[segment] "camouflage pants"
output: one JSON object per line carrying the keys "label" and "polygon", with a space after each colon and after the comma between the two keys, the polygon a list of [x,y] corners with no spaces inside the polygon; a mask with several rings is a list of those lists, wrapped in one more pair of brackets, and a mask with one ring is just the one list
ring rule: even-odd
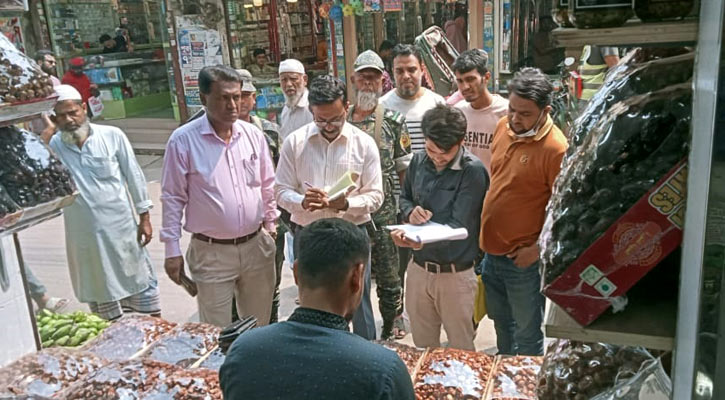
{"label": "camouflage pants", "polygon": [[392,326],[392,322],[402,311],[402,290],[399,269],[398,249],[395,245],[388,230],[384,229],[384,225],[392,225],[396,223],[396,214],[395,201],[392,196],[387,196],[381,208],[373,217],[376,229],[370,229],[371,249],[371,267],[375,277],[380,310],[384,324]]}

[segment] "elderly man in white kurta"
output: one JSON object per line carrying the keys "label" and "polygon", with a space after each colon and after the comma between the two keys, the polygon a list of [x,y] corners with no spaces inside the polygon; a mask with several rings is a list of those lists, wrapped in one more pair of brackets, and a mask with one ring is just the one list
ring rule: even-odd
{"label": "elderly man in white kurta", "polygon": [[[67,257],[73,288],[79,301],[88,303],[92,311],[107,319],[118,319],[124,311],[160,315],[160,305],[157,281],[145,245],[151,241],[152,231],[149,215],[152,204],[147,192],[146,181],[128,140],[123,132],[115,127],[91,124],[86,117],[86,107],[77,91],[67,84],[56,87],[58,98],[53,119],[59,130],[51,139],[50,146],[72,174],[80,194],[73,204],[64,209]],[[137,224],[131,203],[140,219]]]}

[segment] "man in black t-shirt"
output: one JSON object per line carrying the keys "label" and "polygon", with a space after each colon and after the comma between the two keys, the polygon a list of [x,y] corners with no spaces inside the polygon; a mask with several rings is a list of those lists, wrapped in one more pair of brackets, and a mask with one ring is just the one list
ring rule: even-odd
{"label": "man in black t-shirt", "polygon": [[114,38],[107,34],[102,34],[99,39],[99,42],[104,46],[103,51],[104,54],[109,53],[123,52],[127,52],[128,48],[126,39],[122,35],[118,35]]}

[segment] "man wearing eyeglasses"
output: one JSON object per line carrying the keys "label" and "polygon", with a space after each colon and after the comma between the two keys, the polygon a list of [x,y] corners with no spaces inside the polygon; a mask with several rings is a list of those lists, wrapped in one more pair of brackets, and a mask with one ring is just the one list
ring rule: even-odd
{"label": "man wearing eyeglasses", "polygon": [[[316,220],[324,218],[341,218],[355,224],[367,234],[367,225],[371,223],[371,214],[379,209],[384,200],[380,159],[376,143],[372,137],[347,122],[348,106],[345,84],[330,76],[321,76],[314,79],[310,85],[308,98],[314,122],[309,124],[290,134],[283,144],[277,171],[275,190],[279,206],[290,212],[294,230],[299,231]],[[360,306],[351,318],[354,333],[369,340],[375,339],[375,328],[370,296],[370,264],[368,260],[364,274],[365,278],[363,298]],[[330,197],[326,189],[332,186],[344,175],[349,173],[354,179],[355,187],[339,196]]]}
{"label": "man wearing eyeglasses", "polygon": [[223,327],[229,325],[232,319],[232,302],[234,297],[239,315],[256,317],[259,325],[265,325],[269,322],[275,285],[275,236],[278,213],[274,196],[274,166],[268,144],[262,131],[250,123],[240,120],[239,104],[242,96],[242,77],[234,70],[224,66],[208,66],[199,72],[199,84],[201,99],[206,108],[206,115],[188,123],[174,131],[167,145],[162,174],[162,195],[163,213],[161,239],[166,245],[165,269],[172,281],[178,284],[185,265],[179,242],[181,235],[182,219],[185,215],[184,229],[193,234],[186,256],[191,276],[198,286],[199,317],[201,321]]}

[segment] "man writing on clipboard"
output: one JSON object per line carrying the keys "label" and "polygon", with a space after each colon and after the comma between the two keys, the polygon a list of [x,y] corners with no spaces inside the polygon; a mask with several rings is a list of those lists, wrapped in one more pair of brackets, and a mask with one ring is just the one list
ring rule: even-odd
{"label": "man writing on clipboard", "polygon": [[446,105],[439,105],[424,114],[421,125],[425,140],[425,151],[415,153],[407,171],[400,198],[400,211],[406,223],[420,226],[430,221],[456,228],[466,228],[469,237],[462,240],[433,243],[424,245],[406,238],[403,230],[395,230],[391,234],[397,246],[414,248],[413,257],[407,271],[405,302],[410,319],[413,341],[417,347],[440,347],[440,331],[441,323],[446,331],[450,347],[474,351],[474,327],[471,321],[477,287],[477,280],[473,267],[479,252],[478,240],[483,199],[489,184],[489,178],[483,163],[461,144],[466,134],[467,124],[465,117],[461,111]]}

